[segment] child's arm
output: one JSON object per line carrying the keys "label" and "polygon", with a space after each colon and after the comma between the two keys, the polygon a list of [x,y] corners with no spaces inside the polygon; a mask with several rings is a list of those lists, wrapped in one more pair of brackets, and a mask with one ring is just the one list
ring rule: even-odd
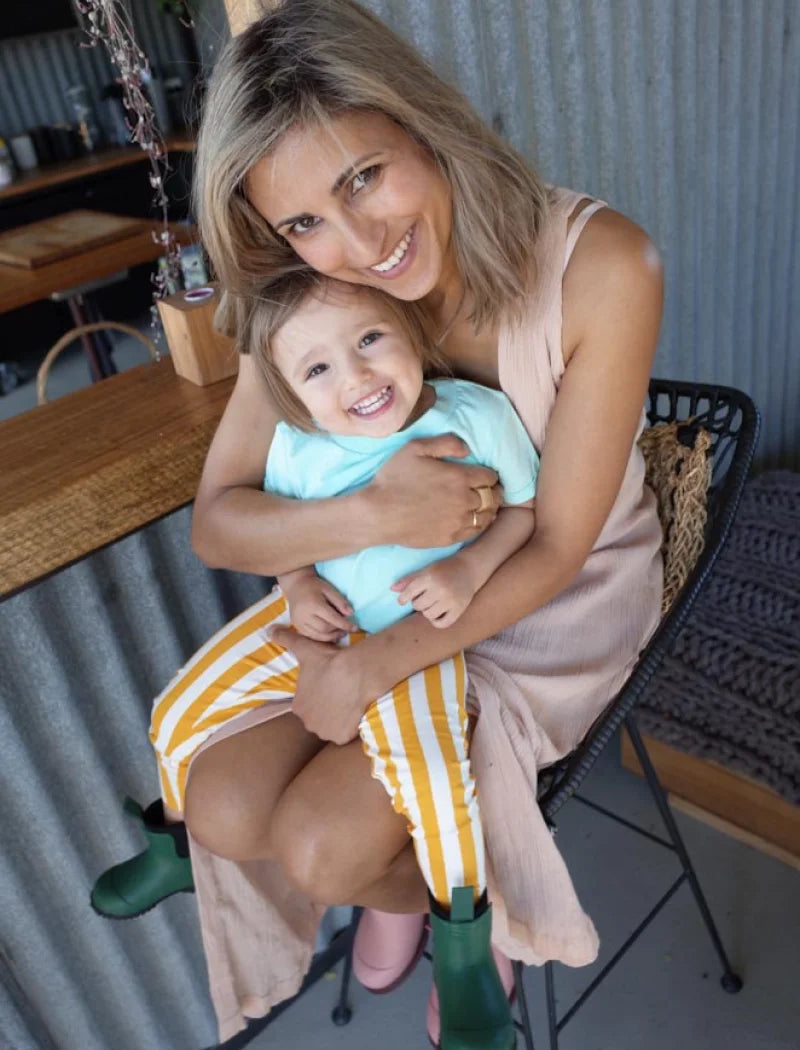
{"label": "child's arm", "polygon": [[314,640],[326,642],[337,642],[346,634],[356,629],[349,617],[354,610],[343,596],[329,583],[320,577],[312,565],[279,575],[277,580],[288,602],[292,624],[299,633]]}
{"label": "child's arm", "polygon": [[398,600],[401,605],[409,603],[437,627],[444,628],[453,624],[467,607],[474,596],[488,580],[500,565],[525,544],[532,534],[535,526],[534,500],[522,504],[501,509],[492,525],[475,541],[451,557],[434,563],[422,570],[405,577],[393,585],[392,589],[400,593]]}

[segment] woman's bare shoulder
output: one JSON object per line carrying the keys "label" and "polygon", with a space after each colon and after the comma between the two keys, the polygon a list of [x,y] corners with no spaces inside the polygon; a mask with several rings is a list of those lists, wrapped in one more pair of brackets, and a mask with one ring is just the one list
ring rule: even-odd
{"label": "woman's bare shoulder", "polygon": [[[563,280],[562,305],[562,347],[566,364],[596,322],[600,313],[624,311],[626,303],[635,304],[637,309],[660,311],[662,292],[662,266],[657,248],[645,230],[621,213],[610,208],[601,208],[591,216],[577,241]],[[572,217],[578,214],[577,208]]]}

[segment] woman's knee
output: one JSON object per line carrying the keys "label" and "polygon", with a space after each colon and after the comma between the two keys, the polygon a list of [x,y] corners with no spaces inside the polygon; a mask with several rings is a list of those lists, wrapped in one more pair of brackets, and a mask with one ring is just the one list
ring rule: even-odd
{"label": "woman's knee", "polygon": [[300,813],[296,804],[285,805],[279,804],[274,815],[271,831],[271,844],[275,860],[279,863],[284,874],[293,887],[304,893],[320,904],[329,905],[340,902],[330,899],[333,895],[338,895],[347,878],[346,873],[341,873],[337,847],[327,830],[312,812]]}
{"label": "woman's knee", "polygon": [[265,859],[269,856],[269,816],[234,783],[212,776],[203,775],[202,769],[190,777],[186,792],[184,820],[194,840],[211,852],[226,859],[241,861]]}
{"label": "woman's knee", "polygon": [[192,762],[186,791],[185,820],[194,839],[214,853],[233,860],[269,859],[272,855],[270,847],[270,826],[276,805],[292,780],[321,748],[321,742],[305,730],[301,722],[291,713],[250,728],[221,741],[197,755]]}
{"label": "woman's knee", "polygon": [[273,855],[290,883],[317,903],[329,906],[352,903],[359,890],[374,881],[389,865],[390,857],[384,866],[376,857],[365,856],[365,847],[370,835],[361,828],[357,842],[335,822],[329,822],[311,805],[305,805],[295,797],[283,800],[276,809],[271,829],[270,838]]}

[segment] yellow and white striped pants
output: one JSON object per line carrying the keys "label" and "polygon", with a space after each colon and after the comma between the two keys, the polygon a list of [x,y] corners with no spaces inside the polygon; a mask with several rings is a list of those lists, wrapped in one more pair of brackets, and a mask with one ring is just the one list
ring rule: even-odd
{"label": "yellow and white striped pants", "polygon": [[[370,704],[359,725],[359,734],[374,777],[383,784],[397,812],[406,815],[419,867],[435,900],[448,906],[453,887],[472,885],[478,895],[485,887],[484,845],[475,785],[468,759],[466,699],[466,671],[463,653],[416,673]],[[163,799],[171,809],[182,812],[189,764],[196,750],[214,733],[238,717],[266,703],[291,699],[296,692],[298,665],[295,656],[266,637],[269,626],[291,623],[287,603],[278,586],[272,592],[219,631],[184,667],[154,702],[150,737],[157,754]],[[345,644],[362,640],[363,634],[345,639]]]}

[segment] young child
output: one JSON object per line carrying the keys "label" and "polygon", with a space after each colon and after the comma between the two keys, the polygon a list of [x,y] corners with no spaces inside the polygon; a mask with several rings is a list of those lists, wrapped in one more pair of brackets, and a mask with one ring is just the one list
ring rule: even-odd
{"label": "young child", "polygon": [[[423,306],[418,303],[402,303],[380,290],[344,284],[304,272],[283,277],[251,311],[247,341],[255,347],[270,391],[285,420],[276,426],[266,465],[264,488],[295,499],[321,499],[349,492],[369,483],[383,463],[408,440],[451,432],[462,438],[472,451],[469,460],[497,470],[507,502],[492,525],[471,542],[434,549],[376,547],[282,575],[269,598],[265,625],[287,623],[309,638],[349,645],[417,610],[439,627],[452,625],[497,567],[531,536],[538,456],[506,395],[472,383],[450,379],[423,380],[426,369],[441,363]],[[468,758],[465,661],[462,653],[414,675],[371,704],[358,725],[362,744],[396,811],[407,817],[417,859],[431,895],[435,951],[435,977],[442,1009],[442,1047],[468,1045],[449,1041],[453,1026],[483,1032],[486,1046],[513,1046],[510,1010],[490,950],[490,914],[487,904],[483,837],[476,793]],[[159,722],[160,700],[169,696],[170,686],[154,706],[151,738],[159,755],[165,800],[181,812],[189,758],[208,736],[239,709],[217,712],[192,691],[187,694],[187,709]],[[292,699],[297,685],[298,664],[291,652],[272,642],[263,627],[259,647],[241,687],[241,713],[258,703]],[[458,1014],[459,1022],[445,1019],[445,1010]]]}

